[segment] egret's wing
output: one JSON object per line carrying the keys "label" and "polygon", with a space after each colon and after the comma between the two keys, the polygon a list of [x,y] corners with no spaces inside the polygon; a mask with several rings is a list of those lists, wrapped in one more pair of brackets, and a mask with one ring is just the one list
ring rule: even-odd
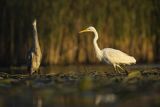
{"label": "egret's wing", "polygon": [[123,52],[122,51],[110,48],[108,48],[106,49],[103,50],[103,55],[106,59],[107,57],[107,60],[113,64],[115,63],[116,64],[129,64],[137,62],[136,61],[134,57],[130,56]]}

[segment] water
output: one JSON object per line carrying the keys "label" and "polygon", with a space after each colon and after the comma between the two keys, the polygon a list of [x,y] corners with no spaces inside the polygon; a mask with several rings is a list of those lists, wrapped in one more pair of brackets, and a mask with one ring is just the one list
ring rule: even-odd
{"label": "water", "polygon": [[96,66],[76,66],[63,66],[41,67],[41,75],[36,75],[30,76],[25,73],[25,68],[19,68],[13,67],[9,69],[4,67],[0,72],[7,72],[7,74],[1,73],[0,80],[0,107],[83,107],[98,107],[96,106],[105,107],[129,107],[127,106],[134,107],[160,107],[160,65],[143,65],[127,67],[129,72],[129,76],[124,73],[120,74],[116,74],[111,66],[102,65]]}

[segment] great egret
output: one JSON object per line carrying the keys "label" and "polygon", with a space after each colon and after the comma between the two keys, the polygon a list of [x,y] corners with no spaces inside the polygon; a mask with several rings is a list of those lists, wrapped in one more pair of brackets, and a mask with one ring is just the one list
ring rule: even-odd
{"label": "great egret", "polygon": [[134,64],[136,63],[136,59],[134,57],[130,56],[123,52],[122,51],[110,48],[105,48],[101,50],[100,49],[97,43],[98,38],[98,34],[95,28],[91,26],[86,29],[79,32],[79,33],[88,32],[93,32],[95,36],[93,41],[94,49],[95,47],[96,56],[100,61],[104,61],[109,64],[112,64],[116,72],[120,73],[119,69],[117,68],[121,68],[120,69],[125,71],[128,75],[128,73],[124,68],[123,69],[121,65],[127,65]]}
{"label": "great egret", "polygon": [[33,25],[33,34],[34,32],[33,37],[33,42],[31,50],[29,51],[28,58],[28,72],[29,70],[31,74],[37,71],[38,72],[42,57],[42,55],[39,43],[37,29],[36,24],[36,20],[34,20]]}

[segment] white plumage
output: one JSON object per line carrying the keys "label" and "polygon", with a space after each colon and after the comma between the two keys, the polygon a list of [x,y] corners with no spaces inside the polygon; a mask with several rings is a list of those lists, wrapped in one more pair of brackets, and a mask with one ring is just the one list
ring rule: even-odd
{"label": "white plumage", "polygon": [[136,63],[136,61],[134,57],[130,56],[123,52],[122,51],[110,48],[106,48],[102,50],[103,56],[104,59],[109,60],[107,61],[111,64],[115,64],[113,63],[118,64],[125,64],[129,65],[133,63]]}
{"label": "white plumage", "polygon": [[[134,64],[136,63],[136,59],[134,57],[130,56],[123,52],[122,51],[110,48],[106,48],[101,50],[100,49],[98,46],[97,42],[98,38],[98,34],[95,28],[91,26],[92,27],[88,27],[87,29],[81,31],[80,33],[87,32],[93,32],[95,36],[93,42],[96,54],[96,56],[100,61],[104,61],[109,64],[112,64],[114,67],[116,72],[117,71],[119,72],[118,68],[123,69],[121,70],[125,70],[120,66],[123,65],[127,65]],[[125,69],[126,73],[128,72]]]}

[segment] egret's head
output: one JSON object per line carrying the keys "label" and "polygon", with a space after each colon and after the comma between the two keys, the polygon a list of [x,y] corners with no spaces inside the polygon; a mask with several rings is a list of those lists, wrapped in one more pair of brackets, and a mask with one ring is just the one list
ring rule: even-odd
{"label": "egret's head", "polygon": [[91,32],[95,31],[95,28],[91,26],[87,28],[86,29],[79,32],[80,33],[87,32]]}

